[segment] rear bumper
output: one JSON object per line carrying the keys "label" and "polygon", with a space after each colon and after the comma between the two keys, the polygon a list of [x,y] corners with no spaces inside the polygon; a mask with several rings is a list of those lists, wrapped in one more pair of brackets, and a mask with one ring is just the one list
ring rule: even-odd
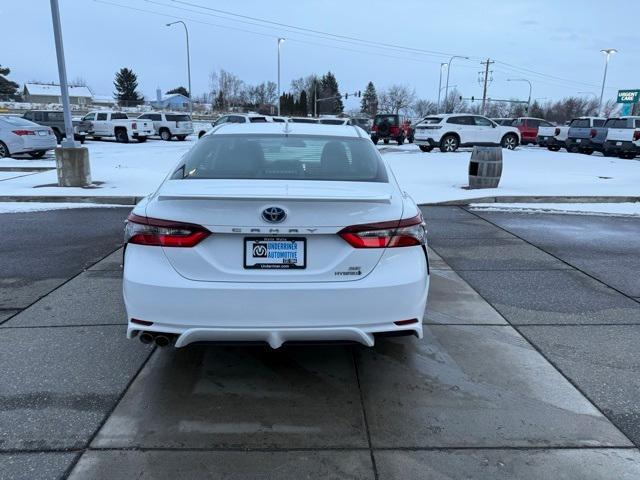
{"label": "rear bumper", "polygon": [[418,145],[419,146],[426,146],[435,147],[439,145],[438,141],[437,143],[433,138],[414,138],[414,144]]}
{"label": "rear bumper", "polygon": [[134,138],[141,137],[145,137],[154,135],[154,130],[139,130],[132,132],[132,137]]}
{"label": "rear bumper", "polygon": [[640,147],[631,141],[621,141],[607,140],[604,145],[604,151],[615,154],[621,154],[619,153],[629,154],[634,153],[632,154],[639,155],[640,153]]}
{"label": "rear bumper", "polygon": [[[422,319],[426,305],[429,279],[425,255],[421,246],[388,250],[382,257],[377,267],[363,279],[351,281],[282,283],[206,282],[189,280],[179,275],[171,266],[160,248],[129,245],[126,250],[123,286],[125,304],[128,318],[127,336],[131,338],[141,331],[158,332],[177,335],[176,348],[195,342],[263,341],[276,348],[288,341],[354,341],[370,346],[374,344],[374,334],[412,332],[422,338]],[[154,323],[149,326],[142,326],[131,322],[131,318]],[[393,322],[412,319],[418,322],[398,326]]]}
{"label": "rear bumper", "polygon": [[559,140],[553,136],[539,136],[535,139],[539,147],[564,147],[566,143]]}
{"label": "rear bumper", "polygon": [[35,139],[27,138],[22,138],[14,143],[10,143],[9,148],[12,154],[24,153],[51,150],[57,147],[56,136],[47,136],[47,137]]}
{"label": "rear bumper", "polygon": [[566,143],[568,148],[572,147],[576,147],[580,149],[591,149],[597,151],[603,151],[603,143],[596,142],[589,138],[568,138]]}

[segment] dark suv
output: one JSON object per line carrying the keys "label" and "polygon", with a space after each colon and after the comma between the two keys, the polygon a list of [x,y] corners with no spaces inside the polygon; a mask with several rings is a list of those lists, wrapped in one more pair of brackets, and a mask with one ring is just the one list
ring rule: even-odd
{"label": "dark suv", "polygon": [[[62,139],[66,137],[63,112],[58,110],[28,110],[23,116],[23,118],[43,126],[47,126],[52,129],[56,137],[57,143],[61,143]],[[73,120],[74,132],[74,139],[84,143],[86,132],[91,128],[91,122],[82,120]]]}
{"label": "dark suv", "polygon": [[391,140],[397,141],[398,145],[402,145],[406,137],[406,130],[405,126],[401,124],[400,116],[396,114],[379,114],[375,116],[371,130],[371,138],[374,144],[377,144],[381,138],[386,145]]}

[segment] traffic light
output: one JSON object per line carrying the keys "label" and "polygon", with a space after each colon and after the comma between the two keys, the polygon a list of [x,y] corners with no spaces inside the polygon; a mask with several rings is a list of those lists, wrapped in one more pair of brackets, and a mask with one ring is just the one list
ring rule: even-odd
{"label": "traffic light", "polygon": [[361,97],[361,93],[360,89],[357,93],[357,96],[360,97]]}
{"label": "traffic light", "polygon": [[471,102],[474,102],[475,101],[475,97],[473,95],[471,98]]}

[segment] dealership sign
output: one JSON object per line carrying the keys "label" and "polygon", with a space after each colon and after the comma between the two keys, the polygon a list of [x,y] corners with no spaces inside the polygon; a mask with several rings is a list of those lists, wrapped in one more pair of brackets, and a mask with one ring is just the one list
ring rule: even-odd
{"label": "dealership sign", "polygon": [[617,103],[627,103],[631,104],[633,103],[637,103],[640,98],[640,90],[618,90]]}

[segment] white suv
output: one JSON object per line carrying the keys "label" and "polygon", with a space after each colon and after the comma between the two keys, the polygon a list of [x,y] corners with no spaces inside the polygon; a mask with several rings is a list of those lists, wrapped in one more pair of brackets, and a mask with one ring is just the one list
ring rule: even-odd
{"label": "white suv", "polygon": [[507,126],[501,126],[484,116],[471,114],[443,114],[426,117],[416,125],[414,141],[423,152],[429,152],[435,147],[439,147],[442,152],[453,152],[462,146],[489,145],[498,145],[511,150],[516,148],[520,142],[520,134],[518,128]]}
{"label": "white suv", "polygon": [[265,123],[274,121],[272,117],[265,115],[251,113],[247,114],[233,114],[223,115],[213,122],[201,125],[198,131],[198,138],[200,138],[212,128],[225,123]]}
{"label": "white suv", "polygon": [[175,136],[178,140],[183,141],[186,137],[194,132],[192,119],[188,114],[178,113],[146,113],[138,117],[138,119],[145,120],[149,120],[153,122],[155,134],[160,136],[162,140],[169,141]]}

